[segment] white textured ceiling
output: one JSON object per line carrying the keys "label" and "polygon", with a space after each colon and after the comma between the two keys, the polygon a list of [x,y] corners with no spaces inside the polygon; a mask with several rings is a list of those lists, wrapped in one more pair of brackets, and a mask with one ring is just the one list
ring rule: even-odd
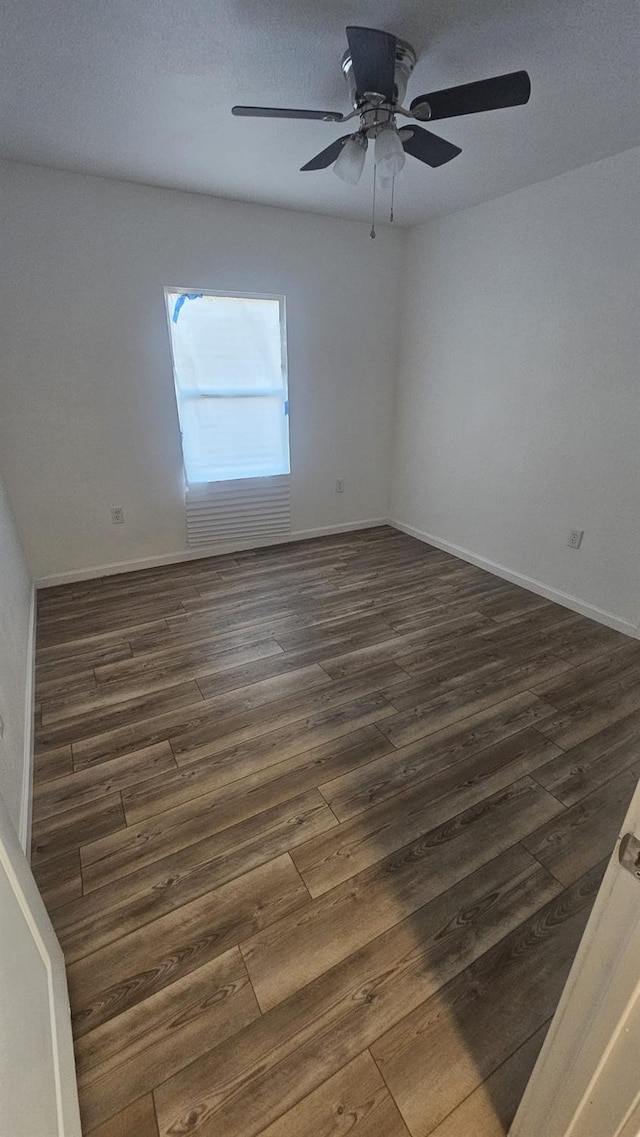
{"label": "white textured ceiling", "polygon": [[462,155],[436,171],[410,159],[396,184],[396,220],[409,225],[482,201],[640,144],[638,82],[639,24],[636,0],[400,0],[346,3],[330,0],[0,0],[0,155],[8,158],[246,200],[364,219],[370,212],[370,177],[356,187],[344,186],[330,170],[302,174],[298,167],[346,130],[337,123],[234,119],[229,108],[235,103],[295,106],[349,111],[347,88],[339,67],[348,22],[382,28],[412,42],[419,55],[406,101],[423,92],[522,68],[531,73],[532,97],[528,106],[438,122],[433,130],[462,147]]}

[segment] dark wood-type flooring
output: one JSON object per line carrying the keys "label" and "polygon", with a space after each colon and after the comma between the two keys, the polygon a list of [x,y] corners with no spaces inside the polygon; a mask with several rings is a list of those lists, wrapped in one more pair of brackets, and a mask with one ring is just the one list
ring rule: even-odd
{"label": "dark wood-type flooring", "polygon": [[39,594],[33,868],[66,955],[84,1133],[96,1137],[495,1137],[506,1132],[551,1018],[640,769],[640,644],[387,527],[48,589]]}

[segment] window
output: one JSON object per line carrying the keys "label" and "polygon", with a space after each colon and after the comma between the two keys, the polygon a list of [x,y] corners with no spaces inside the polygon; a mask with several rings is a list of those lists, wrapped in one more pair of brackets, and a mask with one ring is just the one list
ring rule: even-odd
{"label": "window", "polygon": [[165,289],[173,358],[173,366],[186,476],[189,484],[281,475],[290,473],[284,297],[229,294]]}

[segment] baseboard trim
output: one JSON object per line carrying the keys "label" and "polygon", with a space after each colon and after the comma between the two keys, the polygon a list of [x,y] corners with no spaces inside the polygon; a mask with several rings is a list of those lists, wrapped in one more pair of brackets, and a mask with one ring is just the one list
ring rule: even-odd
{"label": "baseboard trim", "polygon": [[340,524],[297,531],[258,542],[249,539],[243,541],[222,543],[204,548],[180,550],[132,560],[88,567],[49,575],[38,579],[35,584],[38,589],[87,580],[149,568],[201,559],[280,544],[351,532],[390,524],[386,518],[374,518]]}
{"label": "baseboard trim", "polygon": [[36,589],[33,585],[30,606],[24,714],[25,719],[24,734],[23,773],[18,837],[26,857],[30,861],[33,790],[34,740],[34,709],[36,642]]}
{"label": "baseboard trim", "polygon": [[640,638],[640,629],[635,625],[613,614],[598,608],[573,596],[477,554],[467,549],[420,530],[401,521],[390,519],[387,524],[425,543],[436,547],[495,575],[607,626],[635,638]]}

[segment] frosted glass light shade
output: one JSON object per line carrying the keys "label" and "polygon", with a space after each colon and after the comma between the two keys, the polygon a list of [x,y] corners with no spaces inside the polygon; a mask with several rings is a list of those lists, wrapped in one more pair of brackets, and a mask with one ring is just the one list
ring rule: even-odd
{"label": "frosted glass light shade", "polygon": [[405,163],[406,157],[398,132],[393,124],[388,124],[377,134],[375,141],[375,159],[378,171],[382,179],[389,179],[397,175],[402,169]]}
{"label": "frosted glass light shade", "polygon": [[340,179],[349,184],[353,185],[357,184],[361,176],[364,164],[367,145],[366,137],[357,135],[347,140],[333,166],[334,172]]}

